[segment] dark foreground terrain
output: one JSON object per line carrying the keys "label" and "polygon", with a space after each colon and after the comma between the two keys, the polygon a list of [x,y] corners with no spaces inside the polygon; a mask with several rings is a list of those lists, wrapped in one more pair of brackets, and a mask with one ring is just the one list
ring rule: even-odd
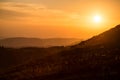
{"label": "dark foreground terrain", "polygon": [[[56,47],[43,49],[35,48],[24,48],[24,50],[18,49],[14,49],[1,47],[0,50],[1,53],[0,54],[5,53],[4,57],[7,56],[6,58],[1,61],[1,62],[5,62],[6,64],[9,59],[11,55],[12,59],[16,57],[17,57],[18,53],[24,55],[25,58],[22,62],[19,58],[18,62],[20,60],[19,65],[11,65],[14,67],[10,67],[3,70],[2,71],[2,67],[1,70],[0,80],[120,80],[120,35],[120,25],[117,26],[107,31],[88,40],[84,41],[83,41],[79,44],[73,46],[65,47]],[[31,55],[29,54],[33,54],[31,56],[32,59],[28,61],[27,62],[26,56]],[[7,60],[7,61],[3,61],[3,60]],[[34,54],[30,53],[33,52]],[[8,53],[9,55],[9,56],[7,55]],[[14,53],[14,57],[13,55]]]}

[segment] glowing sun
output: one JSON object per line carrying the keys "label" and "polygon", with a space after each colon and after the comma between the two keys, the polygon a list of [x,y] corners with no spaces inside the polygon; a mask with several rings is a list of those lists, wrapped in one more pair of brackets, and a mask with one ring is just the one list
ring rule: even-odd
{"label": "glowing sun", "polygon": [[101,16],[97,15],[96,14],[93,18],[93,21],[96,23],[100,23],[101,21]]}

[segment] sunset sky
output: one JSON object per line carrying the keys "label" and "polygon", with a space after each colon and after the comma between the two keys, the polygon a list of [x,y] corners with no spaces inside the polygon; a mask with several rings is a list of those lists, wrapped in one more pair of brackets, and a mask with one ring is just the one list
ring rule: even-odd
{"label": "sunset sky", "polygon": [[118,24],[120,24],[120,0],[0,0],[0,38],[15,37],[27,37],[46,38],[78,38],[85,39],[93,36],[111,28]]}

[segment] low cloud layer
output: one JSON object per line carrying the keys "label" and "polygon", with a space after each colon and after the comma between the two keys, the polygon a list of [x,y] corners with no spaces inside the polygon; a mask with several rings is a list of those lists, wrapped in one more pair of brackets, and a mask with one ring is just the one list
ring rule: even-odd
{"label": "low cloud layer", "polygon": [[52,19],[50,20],[56,19],[54,20],[59,19],[64,19],[68,17],[68,15],[64,12],[60,10],[56,10],[47,8],[45,5],[39,4],[40,5],[34,4],[23,3],[11,2],[0,2],[1,7],[0,8],[0,17],[1,15],[3,20],[3,18],[7,19],[7,17],[13,19],[15,18],[13,17],[17,17],[19,20],[19,18],[22,19],[20,18],[27,19],[27,18],[31,19],[29,18],[34,19],[38,19],[36,20],[41,19],[47,19],[45,20],[49,19],[47,20]]}

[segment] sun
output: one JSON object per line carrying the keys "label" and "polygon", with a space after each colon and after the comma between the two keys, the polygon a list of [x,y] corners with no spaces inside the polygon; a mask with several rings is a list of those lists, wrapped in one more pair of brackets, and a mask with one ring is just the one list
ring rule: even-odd
{"label": "sun", "polygon": [[96,23],[100,23],[101,21],[101,16],[97,15],[96,14],[93,18],[93,21]]}

